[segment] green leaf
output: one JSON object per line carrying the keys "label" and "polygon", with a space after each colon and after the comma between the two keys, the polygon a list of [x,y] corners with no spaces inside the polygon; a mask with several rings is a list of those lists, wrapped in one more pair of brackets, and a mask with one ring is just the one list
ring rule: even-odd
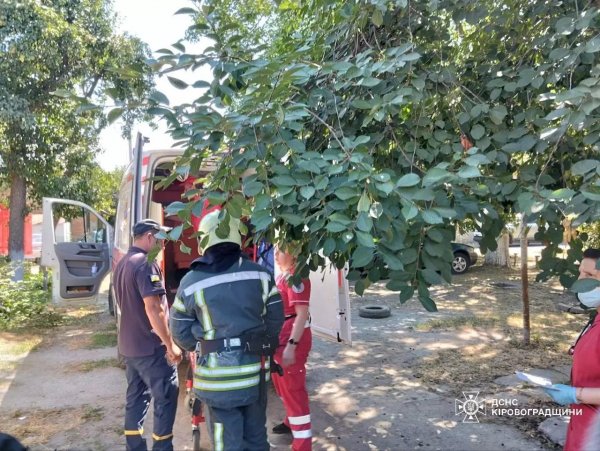
{"label": "green leaf", "polygon": [[358,196],[359,194],[356,190],[356,189],[348,187],[342,187],[337,189],[334,193],[338,198],[345,201],[353,198]]}
{"label": "green leaf", "polygon": [[353,253],[351,259],[351,263],[353,268],[359,268],[367,266],[372,260],[374,255],[372,250],[374,249],[362,246],[358,246]]}
{"label": "green leaf", "polygon": [[113,123],[122,116],[124,112],[124,108],[113,108],[107,115],[107,120],[109,124]]}
{"label": "green leaf", "polygon": [[211,83],[207,81],[203,80],[199,80],[195,82],[194,82],[192,86],[192,87],[197,88],[209,88],[211,85]]}
{"label": "green leaf", "polygon": [[332,254],[335,251],[336,247],[336,242],[334,238],[328,237],[325,241],[323,247],[323,251],[324,255],[328,256]]}
{"label": "green leaf", "polygon": [[577,293],[589,292],[600,286],[600,281],[596,279],[587,278],[577,280],[570,288],[570,291]]}
{"label": "green leaf", "polygon": [[359,213],[364,212],[368,212],[371,204],[367,191],[363,191],[363,192],[360,198],[357,206],[357,210]]}
{"label": "green leaf", "polygon": [[506,107],[503,105],[497,105],[492,108],[489,114],[491,120],[494,124],[499,125],[501,124],[508,113]]}
{"label": "green leaf", "polygon": [[600,202],[600,192],[596,192],[586,191],[582,190],[581,193],[585,198],[598,202]]}
{"label": "green leaf", "polygon": [[589,172],[594,171],[600,165],[600,161],[588,159],[586,160],[578,161],[571,166],[571,171],[573,175],[584,175]]}
{"label": "green leaf", "polygon": [[65,98],[69,98],[74,97],[74,93],[72,91],[65,89],[58,89],[56,90],[51,92],[50,94],[57,97]]}
{"label": "green leaf", "polygon": [[360,230],[366,232],[370,232],[373,226],[373,222],[372,219],[365,213],[363,212],[359,214],[359,215],[356,222],[356,227]]}
{"label": "green leaf", "polygon": [[181,241],[179,247],[182,253],[189,255],[191,254],[192,249],[186,245],[182,242]]}
{"label": "green leaf", "polygon": [[294,226],[298,226],[299,225],[304,224],[304,219],[302,216],[294,214],[288,213],[281,213],[280,216],[288,223]]}
{"label": "green leaf", "polygon": [[406,286],[401,289],[401,292],[399,296],[399,300],[401,304],[403,304],[412,298],[414,294],[414,288],[411,286]]}
{"label": "green leaf", "polygon": [[569,34],[573,32],[574,28],[574,22],[573,18],[569,17],[563,17],[557,21],[555,25],[556,31],[560,34],[568,35]]}
{"label": "green leaf", "polygon": [[463,179],[467,179],[481,176],[481,174],[477,166],[464,166],[458,171],[457,175]]}
{"label": "green leaf", "polygon": [[174,13],[174,15],[183,14],[190,14],[194,15],[198,13],[198,11],[192,8],[188,7],[184,7],[179,9]]}
{"label": "green leaf", "polygon": [[168,234],[169,239],[176,241],[177,240],[180,238],[183,228],[183,224],[180,224],[172,229]]}
{"label": "green leaf", "polygon": [[600,49],[600,37],[596,37],[587,42],[585,46],[585,51],[588,53],[594,53],[599,51]]}
{"label": "green leaf", "polygon": [[314,195],[316,191],[314,187],[310,186],[304,186],[300,188],[300,195],[306,199],[311,199]]}
{"label": "green leaf", "polygon": [[443,220],[442,218],[439,214],[434,211],[430,210],[426,210],[421,213],[422,216],[424,221],[429,224],[435,225],[436,224],[443,224]]}
{"label": "green leaf", "polygon": [[397,188],[400,187],[411,187],[416,185],[420,182],[420,178],[419,175],[412,173],[411,173],[403,175],[400,179],[399,178],[395,185]]}
{"label": "green leaf", "polygon": [[373,238],[371,234],[365,232],[359,231],[355,231],[358,243],[362,246],[367,247],[375,247],[374,239]]}
{"label": "green leaf", "polygon": [[553,191],[550,196],[551,199],[562,200],[570,200],[576,193],[573,189],[563,188]]}
{"label": "green leaf", "polygon": [[439,284],[443,281],[442,280],[439,274],[435,271],[431,269],[427,268],[420,270],[420,272],[423,278],[428,284],[433,285]]}
{"label": "green leaf", "polygon": [[160,104],[164,104],[169,105],[169,100],[166,95],[159,91],[154,91],[149,95],[149,99],[154,101]]}
{"label": "green leaf", "polygon": [[376,8],[371,18],[372,21],[375,26],[380,27],[383,23],[383,15],[381,11],[377,8]]}
{"label": "green leaf", "polygon": [[426,187],[438,182],[447,177],[451,175],[447,170],[438,167],[430,168],[426,174],[423,179],[423,186]]}
{"label": "green leaf", "polygon": [[428,294],[423,294],[419,293],[418,298],[421,303],[425,309],[429,312],[436,312],[438,311],[437,307],[435,303]]}
{"label": "green leaf", "polygon": [[171,85],[178,89],[186,89],[189,85],[185,82],[179,79],[169,76],[167,76],[167,78]]}
{"label": "green leaf", "polygon": [[337,233],[342,232],[347,230],[347,226],[341,223],[334,221],[330,221],[326,226],[326,230],[333,233]]}
{"label": "green leaf", "polygon": [[437,243],[441,243],[444,241],[444,237],[443,233],[439,230],[435,228],[430,228],[427,233],[427,236]]}
{"label": "green leaf", "polygon": [[414,218],[418,215],[419,211],[418,207],[414,204],[411,204],[413,203],[405,205],[402,209],[402,214],[406,221],[408,221]]}
{"label": "green leaf", "polygon": [[249,181],[251,182],[244,183],[243,186],[243,192],[245,196],[249,197],[253,197],[260,193],[263,190],[264,186],[261,182],[255,181]]}
{"label": "green leaf", "polygon": [[473,139],[477,140],[482,138],[485,134],[485,129],[482,125],[478,124],[477,124],[472,128],[470,133]]}

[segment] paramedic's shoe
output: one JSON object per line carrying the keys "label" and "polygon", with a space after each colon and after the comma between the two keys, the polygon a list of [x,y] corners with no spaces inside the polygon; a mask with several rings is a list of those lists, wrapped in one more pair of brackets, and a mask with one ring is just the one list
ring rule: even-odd
{"label": "paramedic's shoe", "polygon": [[275,434],[291,434],[291,428],[284,423],[280,423],[272,428],[272,432]]}

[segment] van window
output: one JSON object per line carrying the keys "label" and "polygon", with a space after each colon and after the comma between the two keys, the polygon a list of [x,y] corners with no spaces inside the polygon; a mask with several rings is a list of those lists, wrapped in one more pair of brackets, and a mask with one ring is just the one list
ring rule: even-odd
{"label": "van window", "polygon": [[119,195],[118,203],[115,221],[115,247],[122,249],[128,249],[130,243],[131,223],[130,225],[132,193],[133,185],[132,179],[126,171]]}
{"label": "van window", "polygon": [[85,208],[69,205],[53,204],[54,231],[55,243],[104,243],[107,239],[107,232],[105,226],[98,216]]}

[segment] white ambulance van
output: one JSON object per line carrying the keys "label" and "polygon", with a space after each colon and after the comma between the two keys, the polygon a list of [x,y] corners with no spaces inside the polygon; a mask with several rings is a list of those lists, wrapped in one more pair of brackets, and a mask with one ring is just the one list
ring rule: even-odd
{"label": "white ambulance van", "polygon": [[[139,133],[131,161],[124,174],[120,188],[114,228],[97,212],[85,204],[74,200],[43,198],[43,220],[41,265],[52,269],[52,294],[54,302],[63,302],[96,298],[103,281],[130,247],[132,239],[131,228],[140,219],[151,218],[166,226],[177,227],[183,223],[178,217],[166,215],[165,211],[172,202],[186,202],[182,195],[193,186],[195,180],[214,169],[214,162],[204,163],[201,173],[192,175],[182,174],[166,188],[158,188],[159,179],[172,173],[177,159],[184,151],[180,149],[154,150],[144,149],[144,139]],[[310,307],[313,331],[325,337],[351,344],[348,282],[343,271],[328,268],[323,271],[311,274],[312,294]],[[166,241],[165,250],[157,257],[163,269],[169,306],[173,301],[180,281],[188,270],[192,261],[199,256],[194,230],[189,227],[182,231],[180,239],[191,251],[190,255],[181,251],[179,242]],[[111,282],[109,286],[108,308],[118,318],[119,312]]]}

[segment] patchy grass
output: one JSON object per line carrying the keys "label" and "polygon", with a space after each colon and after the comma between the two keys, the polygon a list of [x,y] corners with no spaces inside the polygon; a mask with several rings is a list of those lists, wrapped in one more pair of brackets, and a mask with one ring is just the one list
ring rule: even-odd
{"label": "patchy grass", "polygon": [[104,409],[101,407],[94,407],[87,405],[83,407],[82,419],[88,421],[97,421],[101,420],[104,416]]}
{"label": "patchy grass", "polygon": [[89,372],[95,370],[104,368],[119,367],[119,363],[117,358],[107,358],[105,359],[95,360],[91,360],[79,363],[69,366],[68,371],[83,372]]}
{"label": "patchy grass", "polygon": [[456,317],[434,319],[419,323],[413,328],[416,330],[422,332],[430,332],[434,330],[443,330],[463,328],[474,328],[479,327],[483,328],[498,327],[502,326],[500,316],[489,317],[469,316],[458,316]]}
{"label": "patchy grass", "polygon": [[95,333],[90,336],[90,340],[86,347],[88,349],[93,349],[111,347],[117,346],[117,335],[116,330],[110,330],[106,331],[100,331]]}
{"label": "patchy grass", "polygon": [[46,410],[32,409],[28,411],[18,410],[8,414],[0,414],[0,423],[4,432],[17,437],[26,446],[39,446],[48,442],[50,438],[54,435],[83,427],[87,427],[85,414],[95,410],[88,405],[76,408],[71,407],[60,409],[50,409]]}
{"label": "patchy grass", "polygon": [[4,357],[8,356],[15,357],[28,354],[42,342],[43,338],[41,335],[24,334],[16,333],[0,333],[0,356]]}

